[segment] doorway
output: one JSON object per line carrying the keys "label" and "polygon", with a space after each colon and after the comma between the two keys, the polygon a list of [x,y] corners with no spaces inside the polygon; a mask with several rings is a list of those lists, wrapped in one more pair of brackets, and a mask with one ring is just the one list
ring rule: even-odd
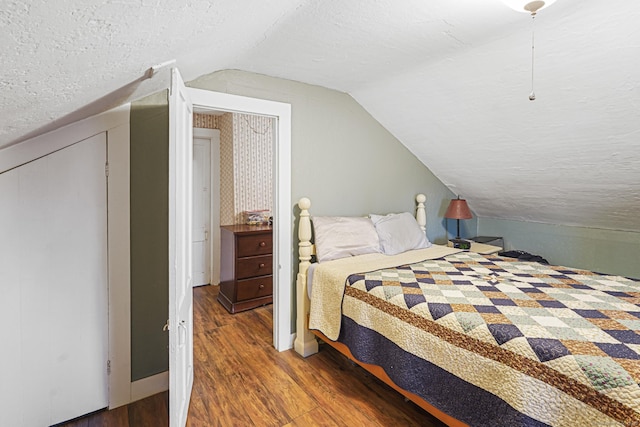
{"label": "doorway", "polygon": [[293,341],[292,326],[292,254],[293,210],[291,202],[291,108],[289,104],[215,92],[199,89],[187,88],[195,110],[238,112],[274,117],[275,121],[274,132],[276,136],[273,151],[273,245],[274,262],[273,307],[273,345],[279,352],[292,348]]}
{"label": "doorway", "polygon": [[[232,112],[200,110],[196,108],[194,112],[193,151],[193,276],[194,286],[209,284],[218,285],[224,269],[221,265],[221,226],[233,226],[247,223],[246,212],[254,212],[260,221],[267,222],[273,210],[274,189],[273,158],[273,149],[276,139],[274,118],[269,116]],[[250,224],[258,220],[253,218]]]}

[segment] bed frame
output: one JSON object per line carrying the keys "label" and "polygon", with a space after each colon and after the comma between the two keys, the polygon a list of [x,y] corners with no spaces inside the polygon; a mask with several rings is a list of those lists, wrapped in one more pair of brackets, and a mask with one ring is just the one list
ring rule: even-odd
{"label": "bed frame", "polygon": [[[351,360],[410,400],[446,424],[453,427],[462,427],[467,425],[439,410],[418,396],[397,386],[380,366],[360,362],[356,360],[346,345],[330,340],[318,331],[309,330],[308,323],[310,304],[307,288],[307,273],[314,250],[312,242],[312,231],[309,210],[312,202],[307,198],[301,198],[298,203],[300,210],[298,235],[299,239],[299,268],[297,276],[297,309],[296,328],[297,332],[294,344],[295,351],[305,358],[318,352],[318,342],[316,337],[337,350]],[[425,231],[426,227],[425,194],[417,194],[416,199],[417,204],[416,213],[416,219],[421,229]]]}

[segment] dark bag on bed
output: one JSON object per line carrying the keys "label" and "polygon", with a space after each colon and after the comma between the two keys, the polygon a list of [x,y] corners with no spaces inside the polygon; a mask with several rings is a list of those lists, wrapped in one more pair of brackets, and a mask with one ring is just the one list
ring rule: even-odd
{"label": "dark bag on bed", "polygon": [[537,262],[543,264],[550,264],[547,260],[542,257],[538,255],[534,255],[524,251],[518,250],[511,250],[507,251],[503,251],[498,253],[498,255],[507,257],[516,258],[520,261]]}

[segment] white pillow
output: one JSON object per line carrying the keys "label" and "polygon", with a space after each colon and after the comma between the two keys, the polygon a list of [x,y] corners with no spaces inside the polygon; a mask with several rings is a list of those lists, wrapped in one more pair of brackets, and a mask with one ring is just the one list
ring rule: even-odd
{"label": "white pillow", "polygon": [[370,216],[374,224],[378,234],[383,253],[389,255],[393,255],[408,251],[408,250],[426,248],[431,246],[431,244],[413,216],[407,212],[396,214],[389,214],[384,216],[372,214]]}
{"label": "white pillow", "polygon": [[371,220],[365,217],[312,217],[315,236],[316,255],[318,262],[358,255],[381,252],[380,244],[376,230]]}

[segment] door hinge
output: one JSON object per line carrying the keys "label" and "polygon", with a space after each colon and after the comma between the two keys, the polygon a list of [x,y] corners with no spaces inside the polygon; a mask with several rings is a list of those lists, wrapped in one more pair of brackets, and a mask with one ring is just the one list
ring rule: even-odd
{"label": "door hinge", "polygon": [[109,162],[105,163],[105,176],[108,177],[109,177],[109,163],[107,163]]}
{"label": "door hinge", "polygon": [[110,375],[111,373],[111,362],[109,359],[107,362],[107,375]]}

